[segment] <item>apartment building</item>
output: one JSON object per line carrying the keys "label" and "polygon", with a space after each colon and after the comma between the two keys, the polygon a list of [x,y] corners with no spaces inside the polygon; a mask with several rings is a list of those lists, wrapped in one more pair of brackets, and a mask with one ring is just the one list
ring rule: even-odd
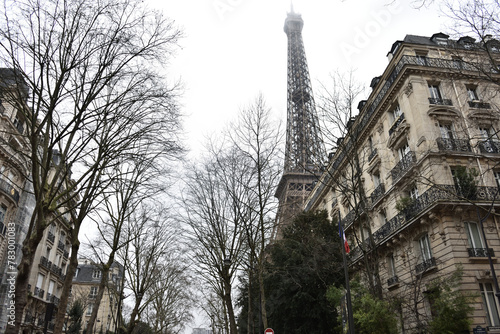
{"label": "apartment building", "polygon": [[[108,282],[102,297],[94,326],[93,332],[98,333],[106,333],[110,331],[114,333],[119,326],[121,321],[119,311],[121,302],[120,293],[122,286],[124,274],[124,268],[115,261],[110,268],[109,273]],[[95,306],[95,300],[99,290],[99,285],[102,278],[102,272],[98,265],[89,260],[81,259],[79,262],[72,286],[72,301],[80,300],[84,307],[84,312],[82,322],[82,331],[86,330],[89,319]]]}
{"label": "apartment building", "polygon": [[[11,69],[1,68],[0,73],[0,230],[0,306],[0,332],[6,329],[9,302],[8,297],[8,291],[10,283],[6,281],[10,273],[14,273],[22,255],[21,248],[27,234],[35,202],[32,185],[29,180],[30,167],[29,162],[30,147],[27,137],[25,114],[26,108],[18,104],[29,95],[22,83],[21,75]],[[68,263],[71,247],[68,238],[70,227],[69,213],[56,218],[53,222],[44,232],[42,240],[37,248],[30,276],[30,282],[28,286],[28,302],[23,319],[23,328],[31,333],[42,332],[46,328],[48,332],[52,331],[54,324],[52,320],[58,305]],[[59,163],[57,152],[54,152],[54,166]],[[18,98],[20,94],[24,98]]]}
{"label": "apartment building", "polygon": [[401,332],[412,333],[432,318],[432,307],[426,295],[432,280],[450,275],[457,270],[457,265],[463,269],[461,290],[476,295],[472,317],[473,328],[480,326],[490,333],[500,333],[500,319],[495,274],[499,273],[497,258],[500,254],[499,216],[500,200],[500,108],[500,42],[490,39],[478,42],[468,36],[455,40],[439,32],[430,37],[408,35],[402,40],[394,43],[388,54],[389,63],[382,75],[372,80],[370,97],[358,104],[359,114],[350,120],[346,134],[337,143],[336,151],[331,154],[328,167],[306,202],[305,210],[327,209],[333,217],[339,217],[352,249],[348,257],[352,277],[361,274],[362,279],[388,299],[402,301],[399,315]]}

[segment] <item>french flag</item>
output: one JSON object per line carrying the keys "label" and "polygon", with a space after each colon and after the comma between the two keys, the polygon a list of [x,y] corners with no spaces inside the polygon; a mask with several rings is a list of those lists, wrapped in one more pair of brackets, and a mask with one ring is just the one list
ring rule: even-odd
{"label": "french flag", "polygon": [[344,244],[346,254],[347,252],[347,255],[350,251],[350,249],[346,238],[345,235],[344,231],[340,223],[339,226],[339,235]]}

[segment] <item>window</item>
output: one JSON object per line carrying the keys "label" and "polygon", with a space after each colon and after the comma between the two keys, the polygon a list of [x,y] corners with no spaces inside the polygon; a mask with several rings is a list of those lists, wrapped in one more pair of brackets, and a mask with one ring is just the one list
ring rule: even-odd
{"label": "window", "polygon": [[64,244],[65,243],[66,235],[64,232],[61,232],[59,241]]}
{"label": "window", "polygon": [[396,276],[396,269],[395,260],[393,254],[391,254],[387,257],[388,273],[388,277],[390,278]]}
{"label": "window", "polygon": [[379,219],[380,223],[382,226],[387,223],[387,216],[385,210],[381,210],[383,211],[380,211],[378,215],[379,215]]}
{"label": "window", "polygon": [[447,124],[439,123],[440,132],[441,134],[441,138],[446,139],[454,139],[454,132],[453,125],[451,124]]}
{"label": "window", "polygon": [[423,263],[432,259],[432,255],[429,238],[427,234],[423,235],[418,241],[419,245],[420,254],[422,261]]}
{"label": "window", "polygon": [[423,66],[427,65],[427,55],[425,54],[417,54],[416,56],[417,64],[420,65],[425,65]]}
{"label": "window", "polygon": [[466,86],[468,98],[469,101],[478,101],[479,99],[479,98],[476,91],[476,87],[474,86]]}
{"label": "window", "polygon": [[392,120],[392,124],[393,123],[399,119],[399,118],[402,114],[401,108],[400,108],[399,104],[396,104],[396,105],[390,112]]}
{"label": "window", "polygon": [[479,128],[480,134],[481,139],[486,140],[497,139],[496,132],[493,127],[481,127],[483,128]]}
{"label": "window", "polygon": [[99,288],[94,286],[90,288],[90,292],[89,297],[91,298],[95,298],[97,295],[98,289]]}
{"label": "window", "polygon": [[442,97],[439,86],[438,84],[430,84],[428,85],[430,94],[430,98],[434,100],[441,100],[442,98]]}
{"label": "window", "polygon": [[379,172],[375,172],[377,173],[372,174],[372,181],[373,179],[374,188],[377,188],[380,184],[381,183],[380,180],[380,176]]}
{"label": "window", "polygon": [[417,200],[419,196],[418,189],[415,184],[409,189],[408,194],[409,192],[409,197],[413,200]]}
{"label": "window", "polygon": [[6,207],[4,205],[0,205],[0,223],[3,223],[5,218],[6,212]]}
{"label": "window", "polygon": [[101,278],[101,271],[99,270],[94,270],[92,276],[93,279],[97,279]]}
{"label": "window", "polygon": [[363,226],[360,232],[361,236],[361,240],[365,241],[366,240],[369,238],[369,231],[367,227]]}
{"label": "window", "polygon": [[467,234],[468,240],[471,247],[471,248],[478,249],[483,249],[484,245],[478,224],[474,222],[465,222],[465,227]]}
{"label": "window", "polygon": [[78,276],[80,270],[81,269],[77,267],[75,271],[74,279],[75,278]]}
{"label": "window", "polygon": [[86,314],[87,316],[91,316],[93,309],[93,305],[94,307],[93,303],[89,303],[87,307],[87,311]]}
{"label": "window", "polygon": [[495,171],[494,174],[495,180],[498,188],[500,188],[500,171]]}
{"label": "window", "polygon": [[37,279],[36,287],[41,289],[42,288],[45,277],[43,274],[39,273]]}
{"label": "window", "polygon": [[405,157],[410,151],[409,145],[406,141],[404,144],[399,147],[398,151],[398,155],[400,160],[403,160]]}
{"label": "window", "polygon": [[49,286],[48,293],[52,295],[54,291],[54,286],[55,288],[56,282],[54,280],[50,280],[49,282]]}
{"label": "window", "polygon": [[481,294],[484,306],[487,313],[488,322],[489,326],[500,326],[500,320],[498,312],[499,307],[498,300],[495,295],[492,284],[490,283],[479,283],[480,287]]}

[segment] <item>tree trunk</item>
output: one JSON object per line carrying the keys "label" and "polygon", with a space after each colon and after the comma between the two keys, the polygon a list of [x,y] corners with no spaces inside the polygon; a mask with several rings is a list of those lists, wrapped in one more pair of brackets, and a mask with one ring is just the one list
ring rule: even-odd
{"label": "tree trunk", "polygon": [[5,334],[16,334],[20,331],[23,314],[28,301],[28,295],[27,290],[30,278],[30,274],[36,251],[37,246],[42,239],[46,224],[42,223],[36,224],[37,228],[33,233],[29,234],[23,243],[22,251],[23,255],[20,263],[18,266],[18,271],[15,286],[15,318],[13,321],[9,318]]}
{"label": "tree trunk", "polygon": [[227,276],[224,280],[224,291],[225,289],[224,299],[226,304],[228,316],[229,316],[230,329],[229,333],[232,334],[237,334],[237,327],[236,325],[234,311],[232,303],[231,294],[231,285],[229,281],[231,279]]}
{"label": "tree trunk", "polygon": [[264,282],[262,272],[264,270],[259,270],[258,279],[259,277],[259,283],[260,301],[260,305],[262,320],[264,329],[268,328],[267,314],[266,309],[266,300],[264,286]]}
{"label": "tree trunk", "polygon": [[127,334],[131,334],[136,324],[136,318],[139,313],[139,309],[141,301],[142,301],[142,297],[140,298],[138,297],[135,304],[134,308],[131,315],[129,323],[127,327]]}
{"label": "tree trunk", "polygon": [[80,243],[78,239],[78,234],[79,228],[72,231],[72,248],[70,260],[66,273],[66,277],[64,282],[59,304],[58,309],[56,315],[56,319],[53,334],[61,334],[65,319],[68,302],[69,297],[73,279],[75,275],[76,269],[78,265],[78,254]]}

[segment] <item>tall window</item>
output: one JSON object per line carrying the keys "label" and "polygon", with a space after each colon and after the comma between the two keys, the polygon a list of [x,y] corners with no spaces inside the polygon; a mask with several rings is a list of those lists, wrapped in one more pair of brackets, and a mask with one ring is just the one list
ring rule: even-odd
{"label": "tall window", "polygon": [[469,101],[475,101],[479,100],[478,93],[477,95],[477,90],[475,86],[466,86],[468,98]]}
{"label": "tall window", "polygon": [[423,236],[418,240],[420,252],[421,257],[423,262],[429,261],[432,257],[432,255],[429,238],[427,234]]}
{"label": "tall window", "polygon": [[43,274],[39,273],[37,279],[36,287],[41,289],[42,288],[45,277]]}
{"label": "tall window", "polygon": [[380,180],[380,175],[378,171],[373,174],[372,175],[373,183],[375,188],[377,188],[380,184],[381,183]]}
{"label": "tall window", "polygon": [[397,275],[395,261],[393,254],[391,254],[387,257],[388,271],[388,277],[391,278],[396,276]]}
{"label": "tall window", "polygon": [[379,213],[379,219],[380,223],[382,226],[387,223],[387,216],[385,210],[381,210]]}
{"label": "tall window", "polygon": [[3,223],[5,218],[6,212],[6,207],[4,205],[0,205],[0,223]]}
{"label": "tall window", "polygon": [[419,196],[418,189],[415,184],[409,189],[408,194],[409,192],[409,197],[413,200],[417,200]]}
{"label": "tall window", "polygon": [[396,104],[394,108],[391,110],[390,115],[391,113],[392,122],[393,124],[396,120],[400,119],[399,118],[402,114],[401,108],[400,108],[399,104]]}
{"label": "tall window", "polygon": [[440,131],[441,135],[441,138],[448,139],[454,139],[454,131],[453,126],[452,124],[440,123],[439,124]]}
{"label": "tall window", "polygon": [[438,84],[429,84],[428,86],[431,99],[440,100],[442,99],[442,97],[439,86]]}
{"label": "tall window", "polygon": [[87,307],[87,310],[86,315],[89,316],[92,314],[94,304],[93,303],[89,303]]}
{"label": "tall window", "polygon": [[494,174],[495,180],[498,188],[500,189],[500,171],[495,171]]}
{"label": "tall window", "polygon": [[484,244],[481,235],[479,227],[477,223],[473,222],[465,222],[465,227],[467,234],[468,240],[471,247],[472,248],[476,249],[480,249],[484,248]]}
{"label": "tall window", "polygon": [[406,155],[410,152],[410,150],[409,146],[407,142],[404,143],[404,144],[399,147],[398,151],[398,155],[400,160],[403,160]]}
{"label": "tall window", "polygon": [[89,297],[94,298],[97,296],[98,289],[99,288],[94,286],[90,288],[90,292]]}
{"label": "tall window", "polygon": [[479,283],[480,287],[481,294],[487,315],[489,326],[500,326],[500,320],[498,312],[499,309],[498,300],[495,295],[492,284],[490,283]]}
{"label": "tall window", "polygon": [[52,295],[54,292],[54,288],[56,284],[57,283],[53,280],[50,280],[49,283],[48,293]]}

